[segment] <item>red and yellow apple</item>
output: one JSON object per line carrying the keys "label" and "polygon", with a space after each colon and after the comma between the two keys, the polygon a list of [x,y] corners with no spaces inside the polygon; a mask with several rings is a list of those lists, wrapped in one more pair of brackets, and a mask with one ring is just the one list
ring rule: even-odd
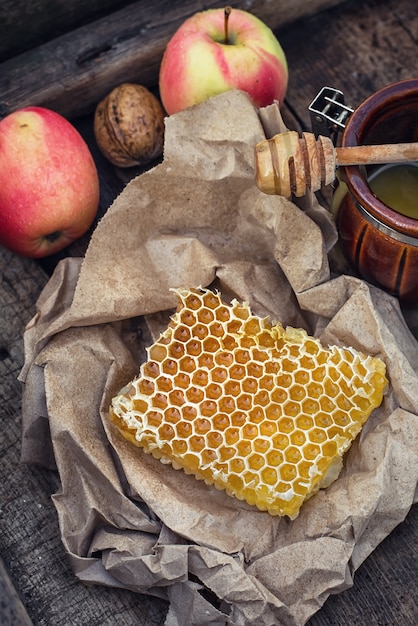
{"label": "red and yellow apple", "polygon": [[224,9],[211,9],[194,14],[181,25],[169,41],[164,53],[160,67],[159,82],[160,97],[166,112],[170,115],[228,90],[237,89],[247,92],[257,107],[267,106],[275,101],[282,103],[286,92],[288,80],[288,68],[284,51],[271,29],[257,17],[245,11],[228,7]]}
{"label": "red and yellow apple", "polygon": [[43,107],[26,107],[11,113],[0,121],[0,244],[19,254],[35,258],[43,257],[59,251],[86,232],[93,222],[99,203],[99,181],[96,166],[87,144],[73,125],[59,114]]}

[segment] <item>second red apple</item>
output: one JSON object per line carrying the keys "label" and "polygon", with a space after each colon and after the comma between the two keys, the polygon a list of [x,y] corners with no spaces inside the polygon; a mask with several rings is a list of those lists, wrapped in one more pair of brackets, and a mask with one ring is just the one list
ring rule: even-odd
{"label": "second red apple", "polygon": [[239,89],[248,93],[257,107],[264,107],[276,101],[283,103],[288,83],[288,68],[284,51],[271,29],[259,19],[248,12],[237,9],[211,9],[197,13],[185,21],[175,33],[167,45],[160,68],[159,85],[161,99],[166,112],[170,115],[213,96],[232,89]]}

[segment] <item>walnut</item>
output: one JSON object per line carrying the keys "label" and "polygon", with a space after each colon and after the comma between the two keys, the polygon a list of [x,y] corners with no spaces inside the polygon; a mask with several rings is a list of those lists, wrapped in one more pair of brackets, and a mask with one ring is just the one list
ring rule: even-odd
{"label": "walnut", "polygon": [[164,111],[158,99],[147,89],[143,86],[131,83],[123,83],[115,88],[97,105],[94,117],[94,132],[97,144],[103,155],[113,164],[120,167],[144,166],[161,156],[163,151],[164,133]]}

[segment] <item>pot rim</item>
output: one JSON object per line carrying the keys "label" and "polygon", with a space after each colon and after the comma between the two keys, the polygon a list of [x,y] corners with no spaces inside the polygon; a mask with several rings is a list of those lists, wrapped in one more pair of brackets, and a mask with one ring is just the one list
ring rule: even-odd
{"label": "pot rim", "polygon": [[[364,100],[357,108],[350,117],[342,136],[341,144],[345,147],[358,146],[358,137],[361,137],[378,110],[390,104],[391,106],[406,99],[412,95],[418,100],[418,78],[391,83],[379,90]],[[362,172],[362,167],[353,165],[344,167],[344,178],[349,190],[360,205],[366,205],[367,210],[378,220],[395,230],[403,233],[411,237],[418,238],[418,220],[397,212],[383,202],[373,193]],[[418,122],[418,107],[417,109],[417,124]]]}

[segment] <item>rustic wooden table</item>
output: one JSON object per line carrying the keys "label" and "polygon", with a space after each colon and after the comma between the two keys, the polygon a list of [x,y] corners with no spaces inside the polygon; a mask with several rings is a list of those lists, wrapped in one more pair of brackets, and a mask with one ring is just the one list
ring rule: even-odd
{"label": "rustic wooden table", "polygon": [[[59,479],[55,472],[20,464],[21,414],[21,388],[17,378],[24,360],[22,337],[25,325],[34,313],[35,301],[59,259],[66,255],[82,255],[88,243],[87,235],[59,255],[39,262],[20,257],[0,247],[0,520],[0,624],[35,624],[39,626],[111,624],[164,624],[166,608],[165,602],[122,590],[85,586],[76,580],[69,566],[61,543],[56,512],[50,496],[60,489]],[[415,0],[349,0],[321,12],[289,23],[276,31],[286,53],[290,69],[290,84],[283,114],[288,125],[295,128],[311,129],[308,105],[323,85],[342,89],[350,106],[355,107],[366,97],[386,84],[418,75],[418,12]],[[328,600],[309,622],[309,626],[363,625],[412,626],[418,622],[417,572],[418,541],[418,512],[415,505],[407,517],[375,551],[358,570],[352,588]],[[73,120],[90,145],[100,173],[101,191],[100,217],[136,171],[120,174],[101,157],[94,143],[91,114]]]}

